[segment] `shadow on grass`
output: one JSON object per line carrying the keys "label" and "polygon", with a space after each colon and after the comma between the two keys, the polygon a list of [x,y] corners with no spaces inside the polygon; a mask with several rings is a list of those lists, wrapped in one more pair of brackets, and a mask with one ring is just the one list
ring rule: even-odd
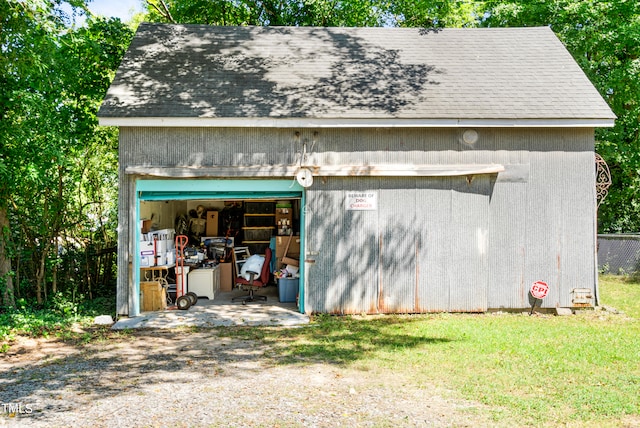
{"label": "shadow on grass", "polygon": [[447,338],[425,336],[420,333],[411,332],[411,325],[417,322],[424,322],[425,317],[386,316],[374,319],[354,317],[321,316],[311,325],[301,329],[267,330],[246,328],[226,330],[222,333],[238,337],[256,337],[272,348],[269,354],[275,364],[293,364],[305,361],[310,361],[334,364],[348,364],[356,361],[370,358],[376,352],[409,350],[426,345],[452,341]]}
{"label": "shadow on grass", "polygon": [[[52,412],[78,411],[76,403],[65,398],[69,395],[82,395],[84,400],[103,399],[122,394],[142,391],[146,388],[174,381],[177,377],[185,381],[211,381],[225,377],[242,378],[252,376],[247,367],[265,367],[290,364],[321,363],[343,365],[371,358],[374,352],[410,349],[450,340],[445,338],[427,337],[410,328],[419,318],[386,317],[375,319],[360,319],[349,317],[321,317],[316,323],[301,328],[277,329],[266,327],[221,327],[209,329],[139,330],[116,334],[106,338],[103,331],[96,342],[68,344],[69,342],[50,343],[53,352],[45,358],[30,361],[22,356],[6,354],[0,357],[0,400],[5,403],[32,403],[33,413],[28,417],[45,419]],[[56,353],[58,345],[68,351]]]}

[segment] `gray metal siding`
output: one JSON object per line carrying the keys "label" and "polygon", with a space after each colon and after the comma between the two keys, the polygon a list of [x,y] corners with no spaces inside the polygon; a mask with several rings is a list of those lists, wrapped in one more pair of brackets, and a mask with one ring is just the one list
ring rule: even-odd
{"label": "gray metal siding", "polygon": [[[376,211],[344,211],[344,180],[330,178],[324,186],[322,191],[308,191],[306,198],[306,254],[313,254],[316,262],[306,267],[307,280],[305,300],[308,310],[313,312],[350,313],[370,313],[376,305],[377,289],[378,244],[376,234],[378,220]],[[350,190],[371,190],[369,180],[356,178],[351,180]]]}
{"label": "gray metal siding", "polygon": [[418,253],[422,244],[420,230],[416,210],[416,178],[389,178],[379,180],[379,187],[374,190],[379,190],[377,229],[372,232],[378,236],[379,248],[379,258],[378,262],[380,273],[379,280],[375,283],[378,293],[378,305],[375,311],[404,313],[415,312],[415,307],[420,305],[417,280],[418,276]]}
{"label": "gray metal siding", "polygon": [[[545,301],[557,301],[560,291],[560,280],[559,273],[561,261],[560,257],[563,241],[561,222],[562,191],[563,183],[557,181],[558,171],[550,173],[547,169],[557,169],[560,165],[557,158],[560,154],[548,156],[541,152],[533,152],[531,156],[530,182],[527,191],[527,223],[525,227],[527,257],[525,261],[525,276],[524,291],[528,291],[530,284],[541,279],[549,284],[549,294]],[[543,170],[542,165],[546,165]]]}
{"label": "gray metal siding", "polygon": [[487,283],[488,223],[488,207],[491,188],[489,175],[474,177],[470,183],[464,176],[454,181],[452,188],[451,222],[449,233],[451,242],[450,253],[450,268],[454,274],[452,275],[449,311],[482,311],[487,309]]}
{"label": "gray metal siding", "polygon": [[452,178],[445,178],[426,180],[419,180],[416,187],[417,191],[416,204],[417,221],[415,225],[420,225],[420,239],[419,258],[421,262],[419,268],[419,292],[418,296],[421,308],[426,312],[443,311],[448,311],[450,307],[450,286],[453,274],[448,256],[450,252],[442,250],[449,247],[451,240],[449,235],[451,214],[451,196]]}
{"label": "gray metal siding", "polygon": [[490,192],[490,178],[486,176],[479,176],[470,181],[465,177],[431,178],[419,180],[419,188],[417,193],[419,221],[423,226],[421,242],[423,248],[420,252],[419,263],[420,280],[418,285],[420,306],[415,308],[417,312],[445,311],[486,311],[487,269],[487,255],[488,203]]}
{"label": "gray metal siding", "polygon": [[127,176],[124,172],[126,165],[126,156],[123,155],[128,151],[123,149],[123,142],[120,140],[119,177],[119,194],[118,217],[118,248],[117,261],[118,265],[117,280],[116,307],[116,313],[119,315],[128,315],[132,306],[132,302],[130,300],[132,296],[131,267],[131,255],[133,254],[134,242],[130,239],[131,233],[131,221],[134,217],[130,210],[135,208],[132,201],[134,200],[135,196],[132,185],[133,179]]}
{"label": "gray metal siding", "polygon": [[214,165],[247,166],[258,164],[297,164],[296,151],[299,144],[292,130],[274,130],[269,133],[258,130],[238,128],[121,128],[121,139],[128,148],[124,156],[127,165],[167,166],[189,166],[193,167]]}
{"label": "gray metal siding", "polygon": [[527,142],[523,137],[516,140],[514,146],[529,144],[538,148],[521,154],[511,168],[498,176],[491,200],[490,231],[489,308],[523,308],[530,304],[528,292],[533,281],[542,280],[549,284],[549,293],[542,303],[543,307],[561,307],[572,306],[572,289],[578,287],[594,288],[596,283],[594,250],[595,246],[595,172],[593,148],[593,138],[586,129],[568,133],[541,130],[537,144]]}
{"label": "gray metal siding", "polygon": [[[488,210],[491,185],[489,177],[481,176],[469,181],[465,177],[437,178],[391,178],[384,180],[368,178],[329,178],[326,185],[307,191],[307,252],[320,250],[315,258],[315,263],[307,267],[307,309],[313,312],[356,313],[411,313],[437,311],[457,311],[476,312],[487,310]],[[343,207],[346,191],[378,191],[378,211],[348,211]],[[340,251],[332,251],[320,243],[328,236],[336,236],[334,243]],[[332,209],[326,210],[328,200],[324,197],[329,191],[332,195]],[[333,299],[335,295],[349,297],[341,300]],[[318,201],[322,201],[323,210],[319,210]]]}
{"label": "gray metal siding", "polygon": [[494,187],[490,203],[489,226],[490,233],[489,258],[491,268],[488,273],[488,307],[493,308],[523,308],[528,306],[527,299],[528,289],[525,283],[525,262],[527,257],[526,236],[525,232],[527,221],[527,183],[503,183],[498,180]]}
{"label": "gray metal siding", "polygon": [[[564,241],[561,256],[561,266],[560,273],[562,288],[562,292],[559,296],[559,306],[571,306],[573,296],[571,292],[574,288],[591,288],[597,280],[597,269],[593,263],[597,263],[596,248],[597,243],[596,214],[595,208],[596,204],[595,184],[595,162],[593,153],[584,151],[571,157],[565,154],[563,158],[562,173],[562,181],[569,184],[565,187],[562,199],[562,226]],[[593,220],[593,224],[582,220],[584,215],[590,215]],[[585,172],[592,174],[585,177]]]}
{"label": "gray metal siding", "polygon": [[[307,311],[341,313],[471,311],[493,308],[528,308],[528,290],[532,281],[547,280],[551,290],[543,306],[571,306],[571,290],[576,287],[595,287],[595,226],[593,129],[478,129],[479,141],[471,147],[462,141],[462,129],[328,129],[295,131],[291,129],[179,128],[121,128],[120,248],[133,248],[128,236],[135,236],[136,225],[132,225],[135,177],[127,178],[126,166],[180,167],[275,165],[298,165],[302,142],[308,145],[307,165],[429,164],[434,165],[478,164],[504,164],[505,171],[496,175],[477,175],[468,182],[466,177],[317,177],[307,192],[306,256],[317,261],[307,266],[305,303]],[[344,192],[348,190],[378,190],[378,211],[345,211]],[[121,295],[131,289],[128,256],[121,251],[119,257],[118,313],[131,303]]]}

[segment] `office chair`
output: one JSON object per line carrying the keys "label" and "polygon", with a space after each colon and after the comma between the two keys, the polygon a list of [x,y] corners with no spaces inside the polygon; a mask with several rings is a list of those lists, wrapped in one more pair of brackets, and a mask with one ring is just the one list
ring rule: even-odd
{"label": "office chair", "polygon": [[272,255],[272,251],[270,248],[266,248],[265,253],[264,262],[260,273],[247,271],[250,275],[250,279],[247,279],[243,276],[236,276],[235,284],[242,289],[249,290],[249,294],[247,295],[233,297],[231,301],[242,300],[242,305],[255,300],[267,300],[267,296],[261,295],[254,295],[254,291],[259,289],[268,285],[270,278],[270,263]]}

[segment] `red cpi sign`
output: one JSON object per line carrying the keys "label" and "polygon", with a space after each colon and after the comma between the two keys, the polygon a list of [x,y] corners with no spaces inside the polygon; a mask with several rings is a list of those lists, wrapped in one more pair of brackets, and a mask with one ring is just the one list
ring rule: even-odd
{"label": "red cpi sign", "polygon": [[546,283],[541,281],[538,281],[533,283],[531,287],[530,292],[533,297],[537,299],[542,299],[547,295],[549,287]]}

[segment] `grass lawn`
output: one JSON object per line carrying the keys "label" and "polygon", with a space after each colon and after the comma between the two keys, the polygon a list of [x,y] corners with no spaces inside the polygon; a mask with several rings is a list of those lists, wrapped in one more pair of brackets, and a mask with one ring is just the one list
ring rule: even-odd
{"label": "grass lawn", "polygon": [[[218,333],[264,341],[266,355],[275,364],[304,364],[318,362],[347,366],[388,379],[390,374],[400,379],[409,379],[413,386],[450,391],[453,398],[462,398],[482,403],[490,412],[497,426],[583,426],[640,427],[640,278],[605,276],[600,278],[600,304],[620,311],[589,310],[572,316],[513,314],[450,314],[346,317],[316,316],[308,327],[283,329],[263,328],[221,328]],[[16,319],[17,313],[0,323],[5,349],[12,334],[54,334],[58,337],[75,339],[68,326],[34,312],[30,318]],[[83,341],[104,340],[104,332],[100,330]]]}
{"label": "grass lawn", "polygon": [[272,345],[274,362],[294,364],[315,361],[343,364],[367,371],[391,370],[408,376],[414,381],[427,387],[434,385],[453,391],[454,396],[480,402],[492,409],[496,425],[529,426],[640,426],[640,282],[618,277],[602,277],[600,283],[600,303],[624,312],[620,315],[609,311],[590,311],[572,316],[513,314],[447,314],[408,316],[359,317],[318,317],[310,327],[299,329],[271,330],[251,329],[230,331],[230,335],[244,334],[256,337]]}

